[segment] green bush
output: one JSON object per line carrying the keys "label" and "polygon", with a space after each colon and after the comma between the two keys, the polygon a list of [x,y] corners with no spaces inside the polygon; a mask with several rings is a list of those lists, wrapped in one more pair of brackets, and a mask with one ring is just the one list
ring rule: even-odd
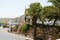
{"label": "green bush", "polygon": [[23,23],[20,28],[20,30],[24,32],[25,31],[27,31],[27,27],[26,23]]}

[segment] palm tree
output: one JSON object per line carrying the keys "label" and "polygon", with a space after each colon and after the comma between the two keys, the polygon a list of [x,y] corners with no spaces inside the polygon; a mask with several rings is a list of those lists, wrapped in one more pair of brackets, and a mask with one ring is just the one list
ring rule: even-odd
{"label": "palm tree", "polygon": [[37,28],[36,24],[38,24],[36,22],[38,18],[42,21],[43,25],[44,24],[43,19],[41,17],[42,13],[43,15],[42,10],[42,5],[41,7],[40,3],[33,3],[29,5],[31,6],[27,9],[26,10],[26,14],[24,15],[29,16],[32,18],[32,24],[34,28],[34,40],[36,40],[36,36]]}
{"label": "palm tree", "polygon": [[48,21],[52,21],[50,20],[55,19],[53,25],[54,27],[56,22],[59,18],[57,14],[57,9],[53,6],[47,6],[43,8],[44,10],[44,14],[45,18],[51,19]]}
{"label": "palm tree", "polygon": [[[60,0],[47,0],[50,2],[56,7],[57,11],[57,12],[58,17],[56,19],[59,17],[59,21],[60,19]],[[56,27],[59,28],[57,29],[60,33],[59,29],[60,30],[60,27]]]}
{"label": "palm tree", "polygon": [[60,18],[60,0],[47,0],[50,2],[56,7],[58,13],[57,13]]}

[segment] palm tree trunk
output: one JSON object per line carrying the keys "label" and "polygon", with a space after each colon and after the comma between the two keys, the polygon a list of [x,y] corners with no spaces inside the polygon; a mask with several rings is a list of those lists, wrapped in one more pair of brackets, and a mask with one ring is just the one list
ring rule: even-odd
{"label": "palm tree trunk", "polygon": [[36,39],[37,31],[37,24],[36,26],[37,17],[35,16],[33,16],[32,20],[32,24],[34,28],[34,33],[33,37],[34,35],[34,40],[38,40]]}

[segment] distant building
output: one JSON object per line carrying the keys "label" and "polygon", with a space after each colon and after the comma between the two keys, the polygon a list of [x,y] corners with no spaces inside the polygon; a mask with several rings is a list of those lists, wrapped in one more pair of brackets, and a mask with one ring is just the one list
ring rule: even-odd
{"label": "distant building", "polygon": [[20,24],[25,22],[25,16],[23,15],[19,17],[17,17],[8,21],[8,26],[13,27],[17,25],[21,25]]}
{"label": "distant building", "polygon": [[13,19],[14,20],[10,20],[8,23],[8,26],[11,27],[13,27],[17,25],[19,23],[17,22]]}

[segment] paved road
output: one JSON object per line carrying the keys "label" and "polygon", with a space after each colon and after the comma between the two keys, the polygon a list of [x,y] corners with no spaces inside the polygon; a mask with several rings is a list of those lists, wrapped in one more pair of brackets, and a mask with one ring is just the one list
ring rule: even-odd
{"label": "paved road", "polygon": [[25,40],[26,38],[22,36],[10,33],[7,32],[6,29],[0,28],[0,40]]}

